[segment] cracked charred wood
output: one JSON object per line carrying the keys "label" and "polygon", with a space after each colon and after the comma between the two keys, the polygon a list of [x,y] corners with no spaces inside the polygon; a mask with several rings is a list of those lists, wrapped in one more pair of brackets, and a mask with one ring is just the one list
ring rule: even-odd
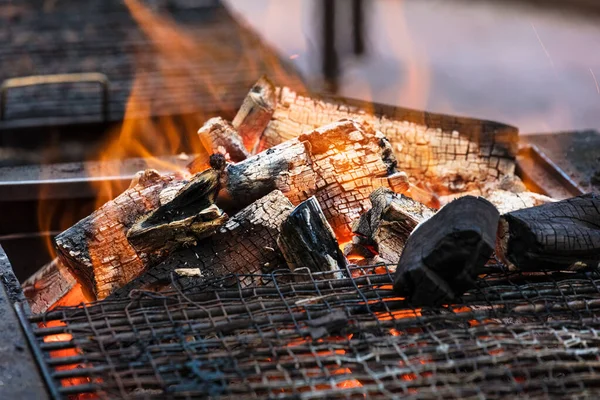
{"label": "cracked charred wood", "polygon": [[398,263],[394,278],[394,290],[399,294],[406,297],[413,305],[435,305],[453,301],[473,285],[478,269],[483,267],[493,253],[498,226],[499,214],[496,208],[488,201],[480,197],[466,196],[458,199],[441,208],[434,216],[419,225],[410,236]]}
{"label": "cracked charred wood", "polygon": [[161,263],[151,267],[138,278],[133,280],[114,293],[114,298],[127,296],[131,290],[138,289],[160,290],[170,286],[176,269],[199,269],[201,276],[195,277],[181,277],[177,279],[179,285],[188,286],[204,279],[231,274],[258,274],[271,271],[276,268],[285,266],[285,261],[277,246],[277,238],[280,233],[280,225],[294,208],[290,201],[280,191],[275,190],[232,216],[214,235],[199,241],[195,245],[177,250]]}
{"label": "cracked charred wood", "polygon": [[127,232],[127,238],[138,254],[145,254],[152,258],[153,264],[158,262],[175,249],[185,245],[189,245],[215,233],[218,229],[227,219],[227,215],[215,205],[215,201],[220,185],[220,177],[221,171],[211,168],[193,176],[189,182],[175,193],[172,199],[138,220]]}
{"label": "cracked charred wood", "polygon": [[387,263],[397,264],[410,235],[417,225],[433,216],[435,211],[424,205],[412,199],[401,194],[397,194],[386,188],[379,188],[372,193],[370,197],[372,208],[360,217],[353,226],[353,232],[356,236],[357,244],[364,248],[370,249]]}
{"label": "cracked charred wood", "polygon": [[[406,172],[414,184],[422,188],[429,187],[432,191],[441,195],[474,190],[505,176],[514,174],[519,131],[515,128],[491,122],[436,114],[336,98],[301,95],[285,87],[279,88],[270,85],[269,90],[251,91],[253,102],[268,103],[271,116],[260,138],[259,152],[270,148],[323,125],[342,119],[363,119],[386,136],[398,160],[399,169]],[[258,86],[268,87],[270,83],[262,81]],[[263,93],[268,94],[268,98],[257,100]],[[265,112],[264,117],[270,114]]]}
{"label": "cracked charred wood", "polygon": [[102,299],[119,287],[131,280],[144,270],[149,262],[148,254],[137,253],[126,237],[126,232],[145,214],[159,207],[162,201],[170,198],[185,182],[181,176],[175,174],[169,175],[161,175],[155,170],[147,170],[139,173],[125,192],[108,202],[91,214],[57,236],[55,242],[58,257],[76,278],[81,285],[87,297]]}
{"label": "cracked charred wood", "polygon": [[253,153],[257,152],[260,138],[262,134],[272,117],[276,103],[276,88],[264,75],[250,90],[238,112],[232,122],[233,127],[237,129],[247,150]]}
{"label": "cracked charred wood", "polygon": [[234,127],[227,121],[220,117],[216,117],[208,120],[198,132],[199,139],[208,153],[218,152],[226,155],[229,161],[238,162],[247,158],[250,154],[244,146],[243,140]]}
{"label": "cracked charred wood", "polygon": [[[33,313],[42,313],[60,304],[63,299],[71,293],[82,290],[77,288],[78,284],[75,278],[68,269],[58,258],[56,258],[45,265],[29,278],[23,282],[22,287],[24,294],[27,299]],[[85,300],[82,297],[80,301]]]}
{"label": "cracked charred wood", "polygon": [[404,192],[408,187],[408,179],[405,173],[396,171],[396,160],[387,141],[383,135],[368,124],[350,120],[336,122],[306,133],[236,164],[229,164],[223,174],[223,187],[216,202],[228,212],[245,206],[276,189],[280,190],[296,205],[312,196],[316,197],[326,217],[340,240],[348,239],[352,236],[350,230],[350,223],[370,207],[368,197],[373,190],[379,187],[388,187],[397,192]]}
{"label": "cracked charred wood", "polygon": [[[277,243],[290,269],[301,274],[311,272],[327,272],[345,270],[346,262],[332,228],[327,221],[319,204],[315,197],[311,197],[297,206],[281,224],[281,231]],[[305,280],[300,274],[294,278],[300,280]]]}
{"label": "cracked charred wood", "polygon": [[497,253],[504,262],[512,269],[527,271],[558,270],[572,270],[590,267],[596,267],[600,262],[600,198],[598,194],[591,193],[576,197],[535,207],[527,208],[507,213],[501,216],[498,232]]}

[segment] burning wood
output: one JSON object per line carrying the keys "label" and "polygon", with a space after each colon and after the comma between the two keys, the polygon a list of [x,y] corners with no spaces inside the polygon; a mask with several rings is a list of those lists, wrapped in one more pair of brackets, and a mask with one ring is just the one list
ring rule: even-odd
{"label": "burning wood", "polygon": [[132,289],[161,289],[171,284],[171,275],[175,270],[183,268],[200,270],[201,277],[206,278],[225,275],[229,273],[250,274],[261,273],[264,269],[271,270],[279,266],[284,266],[285,262],[277,246],[277,238],[280,233],[280,225],[293,209],[293,205],[279,190],[275,190],[237,213],[230,219],[213,235],[192,246],[180,249],[160,264],[149,268],[147,272],[115,292],[113,297],[120,297],[127,296]]}
{"label": "burning wood", "polygon": [[62,299],[72,290],[77,286],[77,282],[75,278],[63,264],[59,259],[55,259],[44,266],[22,284],[23,291],[29,302],[32,312],[37,313],[45,312]]}
{"label": "burning wood", "polygon": [[221,171],[216,169],[218,161],[212,161],[213,167],[192,177],[188,183],[174,194],[172,199],[138,220],[127,232],[127,238],[138,254],[146,254],[150,257],[154,257],[153,264],[177,248],[194,243],[198,240],[213,235],[227,219],[227,215],[215,205],[215,201],[219,188]]}
{"label": "burning wood", "polygon": [[[434,210],[403,195],[397,194],[386,188],[379,188],[371,194],[370,199],[372,208],[360,216],[353,227],[352,232],[356,235],[352,245],[353,249],[348,249],[349,254],[353,253],[370,259],[378,254],[382,261],[396,265],[411,233],[418,224],[428,219],[434,215]],[[372,250],[370,254],[360,249]]]}
{"label": "burning wood", "polygon": [[507,265],[514,269],[539,271],[551,269],[564,270],[596,267],[600,262],[600,196],[592,193],[560,201],[506,213],[500,218],[497,252],[503,259]]}
{"label": "burning wood", "polygon": [[327,221],[319,204],[315,197],[311,197],[296,207],[284,221],[281,225],[281,233],[277,241],[280,249],[289,267],[293,271],[302,272],[303,269],[313,272],[339,271],[345,268],[346,262],[332,228]]}
{"label": "burning wood", "polygon": [[394,288],[399,294],[408,298],[414,305],[433,305],[452,301],[473,285],[479,267],[483,267],[492,254],[495,246],[499,215],[495,207],[485,199],[471,196],[466,196],[455,200],[442,208],[432,217],[419,225],[410,236],[400,257],[394,279]]}
{"label": "burning wood", "polygon": [[96,211],[56,237],[55,241],[59,259],[76,277],[81,284],[86,296],[90,298],[103,298],[141,273],[149,263],[149,255],[145,253],[137,253],[126,237],[126,233],[141,217],[160,206],[162,192],[174,186],[182,186],[182,176],[172,175],[161,175],[151,169],[138,174],[127,190],[113,200],[107,203]]}
{"label": "burning wood", "polygon": [[[222,188],[216,204],[229,211],[239,210],[264,196],[275,189],[280,189],[295,205],[314,195],[323,206],[325,215],[338,235],[350,237],[350,222],[368,208],[367,198],[376,187],[385,186],[401,192],[407,188],[407,176],[395,170],[396,161],[385,138],[368,125],[352,121],[340,121],[310,132],[236,164],[228,164],[218,179],[215,173],[207,172],[197,175],[189,184],[182,177],[164,176],[149,171],[124,193],[56,238],[59,256],[89,292],[103,298],[136,277],[150,265],[154,265],[172,248],[197,238],[190,224],[197,224],[200,220],[208,233],[222,221],[217,210],[199,217],[193,213],[208,209],[210,195],[219,182]],[[201,194],[202,200],[189,200],[197,194]],[[200,188],[204,194],[195,191]]]}
{"label": "burning wood", "polygon": [[198,136],[203,146],[209,153],[213,151],[221,153],[228,156],[228,160],[234,162],[238,162],[247,158],[250,154],[244,146],[242,138],[231,124],[222,118],[217,117],[208,120],[198,132]]}
{"label": "burning wood", "polygon": [[[512,176],[514,172],[518,138],[516,129],[503,127],[493,123],[450,117],[363,103],[330,98],[323,98],[300,95],[285,87],[277,88],[262,78],[250,91],[244,103],[266,105],[262,107],[253,107],[260,110],[260,124],[253,124],[249,134],[240,128],[240,133],[249,149],[256,145],[261,151],[289,140],[325,124],[347,118],[366,121],[386,136],[390,143],[398,161],[399,168],[408,174],[412,183],[427,188],[441,195],[478,189],[507,175]],[[253,141],[267,118],[270,118],[257,143]],[[437,126],[447,126],[447,130],[429,128],[426,124],[429,120]],[[240,112],[235,119],[241,121],[245,113]]]}

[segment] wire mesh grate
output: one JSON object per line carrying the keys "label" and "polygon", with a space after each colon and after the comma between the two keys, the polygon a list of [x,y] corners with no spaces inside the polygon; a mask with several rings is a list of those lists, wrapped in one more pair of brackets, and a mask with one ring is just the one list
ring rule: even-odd
{"label": "wire mesh grate", "polygon": [[[437,308],[413,308],[391,290],[392,277],[384,266],[352,268],[350,277],[334,279],[320,274],[297,276],[288,272],[268,275],[230,276],[204,282],[174,281],[175,290],[167,293],[132,292],[129,299],[111,300],[57,310],[28,318],[60,394],[66,397],[91,391],[101,398],[299,398],[498,398],[518,395],[531,398],[596,396],[600,392],[599,321],[595,313],[600,304],[599,271],[583,273],[548,273],[520,274],[495,271],[481,279],[477,288],[464,295],[460,303]],[[239,282],[250,279],[256,283],[245,288]]]}

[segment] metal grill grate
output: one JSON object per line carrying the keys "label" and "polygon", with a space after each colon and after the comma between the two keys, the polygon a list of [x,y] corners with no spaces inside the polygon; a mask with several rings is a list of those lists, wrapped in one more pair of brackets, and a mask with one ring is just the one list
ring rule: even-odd
{"label": "metal grill grate", "polygon": [[100,302],[29,317],[30,330],[61,396],[93,391],[106,398],[352,398],[494,398],[518,395],[533,398],[553,396],[596,396],[600,393],[599,322],[595,312],[600,304],[600,275],[597,270],[584,274],[551,273],[522,275],[499,272],[499,266],[481,280],[478,288],[466,294],[461,304],[432,309],[414,309],[391,291],[391,276],[384,266],[352,268],[354,278],[334,279],[316,275],[306,282],[293,283],[292,273],[252,276],[258,285],[242,288],[234,276],[182,288],[181,282],[174,282],[179,289],[167,294],[132,292],[130,299]]}

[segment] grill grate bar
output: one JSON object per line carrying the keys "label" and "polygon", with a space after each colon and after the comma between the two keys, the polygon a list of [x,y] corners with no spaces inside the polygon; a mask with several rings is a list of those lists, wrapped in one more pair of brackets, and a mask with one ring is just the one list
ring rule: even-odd
{"label": "grill grate bar", "polygon": [[[442,398],[523,396],[538,397],[600,394],[600,321],[595,314],[600,303],[600,274],[596,270],[585,273],[507,274],[498,266],[489,267],[478,288],[466,294],[460,303],[438,308],[413,308],[391,290],[391,275],[384,265],[348,269],[349,278],[333,280],[317,273],[307,282],[294,284],[294,274],[279,272],[268,275],[233,275],[182,287],[179,281],[172,282],[176,290],[166,293],[132,292],[130,298],[110,300],[31,316],[32,334],[62,396],[93,390],[107,398],[195,398],[199,397],[246,398],[276,397],[281,398],[392,398],[397,397]],[[60,340],[50,342],[48,338],[61,334]],[[243,287],[250,277],[255,285]],[[52,356],[58,350],[72,353]],[[65,386],[74,379],[76,385]]]}

